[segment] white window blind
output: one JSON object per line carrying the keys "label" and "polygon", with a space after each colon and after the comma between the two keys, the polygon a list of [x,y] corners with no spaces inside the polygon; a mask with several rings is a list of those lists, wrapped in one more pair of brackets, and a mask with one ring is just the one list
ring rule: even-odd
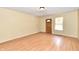
{"label": "white window blind", "polygon": [[56,18],[55,19],[55,30],[63,31],[63,17],[58,17]]}

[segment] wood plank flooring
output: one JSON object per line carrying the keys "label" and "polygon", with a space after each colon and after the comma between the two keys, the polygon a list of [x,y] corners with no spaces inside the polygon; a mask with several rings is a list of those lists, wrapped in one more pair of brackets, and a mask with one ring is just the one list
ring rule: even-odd
{"label": "wood plank flooring", "polygon": [[63,36],[53,35],[45,33],[37,33],[32,35],[31,35],[20,38],[17,38],[17,39],[6,42],[0,44],[0,51],[79,51],[79,40],[74,38],[67,37]]}

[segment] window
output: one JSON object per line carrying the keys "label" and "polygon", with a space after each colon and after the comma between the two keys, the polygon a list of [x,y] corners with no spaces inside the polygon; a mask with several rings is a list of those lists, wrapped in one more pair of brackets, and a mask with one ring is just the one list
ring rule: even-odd
{"label": "window", "polygon": [[62,31],[63,29],[63,17],[58,17],[56,18],[55,19],[55,30],[57,30]]}

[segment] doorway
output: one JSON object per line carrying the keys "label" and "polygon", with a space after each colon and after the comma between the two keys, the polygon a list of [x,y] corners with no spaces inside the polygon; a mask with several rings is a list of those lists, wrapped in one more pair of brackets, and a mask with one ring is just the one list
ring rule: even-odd
{"label": "doorway", "polygon": [[46,19],[46,33],[48,33],[52,34],[52,19]]}

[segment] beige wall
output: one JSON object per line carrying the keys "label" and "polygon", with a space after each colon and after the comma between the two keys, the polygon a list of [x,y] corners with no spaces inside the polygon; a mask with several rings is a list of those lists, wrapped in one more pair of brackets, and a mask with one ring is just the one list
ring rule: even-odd
{"label": "beige wall", "polygon": [[0,42],[2,42],[13,39],[19,37],[23,36],[28,35],[39,32],[40,31],[39,29],[40,23],[39,25],[40,21],[39,17],[34,16],[27,14],[15,11],[3,8],[0,8]]}
{"label": "beige wall", "polygon": [[78,26],[77,28],[78,24],[78,16],[77,11],[72,11],[74,12],[71,12],[60,15],[58,16],[63,16],[64,18],[64,31],[63,32],[59,32],[55,31],[56,34],[60,34],[73,37],[78,37]]}
{"label": "beige wall", "polygon": [[55,31],[54,29],[52,30],[54,34],[58,34],[63,35],[74,37],[78,37],[78,12],[76,11],[71,11],[73,12],[69,12],[62,14],[60,14],[52,16],[42,17],[41,20],[41,31],[44,32],[45,32],[45,19],[48,18],[52,18],[53,22],[52,26],[53,24],[54,26],[54,21],[55,17],[63,16],[64,18],[64,31]]}
{"label": "beige wall", "polygon": [[79,9],[78,11],[78,39],[79,37]]}

